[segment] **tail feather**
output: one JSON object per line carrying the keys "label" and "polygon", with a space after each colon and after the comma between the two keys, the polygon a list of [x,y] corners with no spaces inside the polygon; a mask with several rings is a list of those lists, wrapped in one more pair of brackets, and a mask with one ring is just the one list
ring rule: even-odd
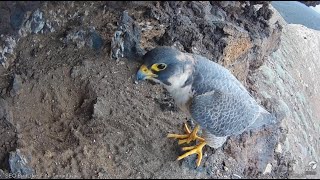
{"label": "tail feather", "polygon": [[250,130],[254,130],[262,128],[262,126],[266,125],[266,126],[274,124],[277,122],[277,118],[272,114],[265,110],[264,108],[260,107],[258,116],[254,122],[247,128]]}

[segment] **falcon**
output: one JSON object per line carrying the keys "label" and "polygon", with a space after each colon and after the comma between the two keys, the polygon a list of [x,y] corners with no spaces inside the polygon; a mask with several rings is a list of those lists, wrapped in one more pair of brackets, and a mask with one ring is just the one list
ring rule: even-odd
{"label": "falcon", "polygon": [[[170,94],[179,108],[196,122],[196,127],[191,131],[187,124],[184,124],[185,130],[185,134],[168,134],[167,138],[174,138],[179,140],[177,144],[189,143],[193,141],[199,142],[194,146],[183,147],[182,150],[186,152],[177,158],[178,161],[192,154],[198,154],[196,165],[199,166],[202,158],[202,148],[207,145],[213,148],[219,148],[224,144],[229,136],[234,135],[238,135],[246,131],[260,128],[265,125],[275,123],[276,119],[272,114],[267,111],[260,105],[255,100],[241,83],[229,70],[218,64],[202,56],[194,54],[182,52],[171,47],[157,47],[146,53],[143,57],[143,63],[135,76],[137,80],[150,80],[161,84]],[[199,137],[198,132],[201,127],[202,133]]]}

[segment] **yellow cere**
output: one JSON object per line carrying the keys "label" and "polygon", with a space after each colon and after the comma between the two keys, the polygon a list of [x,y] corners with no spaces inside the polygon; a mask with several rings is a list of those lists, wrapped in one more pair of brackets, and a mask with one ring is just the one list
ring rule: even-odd
{"label": "yellow cere", "polygon": [[142,74],[145,74],[147,78],[147,79],[153,77],[157,77],[157,75],[153,73],[151,73],[153,72],[146,67],[148,66],[143,65],[140,67],[140,71],[144,73]]}

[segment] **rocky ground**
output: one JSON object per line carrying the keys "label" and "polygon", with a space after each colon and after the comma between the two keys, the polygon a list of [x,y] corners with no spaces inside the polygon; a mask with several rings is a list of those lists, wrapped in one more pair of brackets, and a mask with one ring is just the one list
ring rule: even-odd
{"label": "rocky ground", "polygon": [[313,30],[301,25],[295,24],[288,24],[282,19],[279,20],[284,28],[279,49],[270,55],[267,61],[256,71],[255,75],[250,77],[255,83],[255,88],[259,89],[263,98],[270,99],[275,109],[278,113],[283,112],[285,117],[281,124],[281,128],[285,135],[279,142],[277,146],[277,153],[282,154],[291,154],[292,161],[290,178],[320,178],[320,170],[316,167],[319,161],[319,157],[320,148],[319,143],[320,137],[318,133],[320,129],[320,114],[319,103],[320,97],[318,93],[320,86],[318,79],[320,65],[318,60],[320,43],[320,31]]}
{"label": "rocky ground", "polygon": [[[295,151],[291,146],[301,136],[289,136],[300,131],[291,124],[290,117],[300,117],[307,116],[308,111],[293,110],[294,106],[303,110],[303,106],[288,103],[293,99],[285,96],[287,87],[298,86],[289,91],[294,94],[299,88],[299,83],[286,83],[277,79],[266,79],[269,72],[281,73],[286,70],[282,79],[289,80],[285,75],[292,73],[289,68],[274,66],[273,60],[279,52],[286,51],[292,44],[279,46],[282,29],[286,25],[274,16],[268,2],[233,2],[0,2],[0,24],[1,22],[0,60],[3,65],[0,69],[0,135],[0,177],[63,178],[242,178],[286,178],[297,174],[295,162],[301,151]],[[229,68],[235,75],[266,108],[277,116],[279,123],[275,125],[256,132],[247,132],[239,136],[231,137],[221,149],[204,148],[204,157],[201,166],[195,169],[195,155],[180,161],[175,160],[182,152],[176,141],[166,138],[167,133],[182,133],[182,123],[190,119],[176,109],[170,96],[158,85],[152,85],[146,82],[139,84],[134,83],[135,73],[141,63],[139,61],[144,52],[159,45],[173,46],[183,51],[200,54]],[[305,140],[300,142],[301,146],[308,147],[299,165],[305,165],[308,160],[318,162],[315,158],[319,149],[319,137],[315,137],[318,126],[305,117],[305,121],[301,120],[297,124],[306,134]],[[297,95],[296,99],[308,104],[307,97]],[[279,102],[284,102],[290,109],[278,106]],[[274,94],[276,89],[282,90],[282,94]]]}

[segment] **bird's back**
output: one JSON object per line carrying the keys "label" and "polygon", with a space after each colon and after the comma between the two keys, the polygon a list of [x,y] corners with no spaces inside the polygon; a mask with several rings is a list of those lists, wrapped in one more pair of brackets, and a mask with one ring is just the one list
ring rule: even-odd
{"label": "bird's back", "polygon": [[272,115],[259,105],[242,84],[236,78],[230,71],[220,65],[209,60],[201,56],[196,55],[195,72],[194,70],[192,89],[194,93],[193,101],[191,107],[191,113],[194,119],[207,128],[207,130],[217,136],[224,136],[234,134],[239,134],[248,129],[253,129],[258,128],[273,121]]}
{"label": "bird's back", "polygon": [[222,91],[226,93],[240,93],[241,95],[246,97],[250,99],[252,97],[248,91],[246,89],[229,70],[218,64],[212,61],[211,61],[204,57],[197,55],[195,55],[197,60],[196,62],[195,69],[194,81],[198,83],[193,84],[193,87],[198,95],[214,90],[218,90]]}

